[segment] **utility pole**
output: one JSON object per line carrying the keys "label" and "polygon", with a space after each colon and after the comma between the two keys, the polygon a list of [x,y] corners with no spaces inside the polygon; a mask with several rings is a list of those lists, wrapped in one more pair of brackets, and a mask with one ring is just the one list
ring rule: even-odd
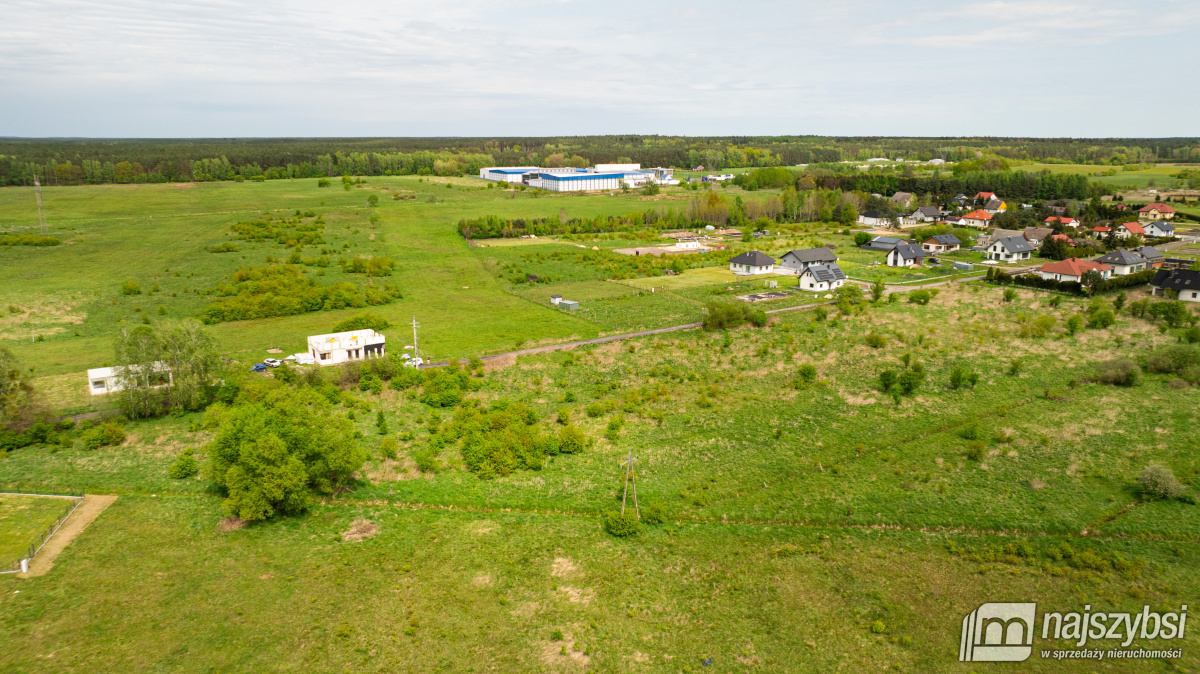
{"label": "utility pole", "polygon": [[638,509],[636,490],[636,473],[633,468],[633,462],[637,459],[632,454],[632,449],[630,449],[627,460],[619,465],[625,468],[625,480],[622,504],[621,514],[625,514],[626,503],[626,499],[629,493],[629,488],[631,481],[633,484],[633,503],[636,517],[640,520],[640,513]]}
{"label": "utility pole", "polygon": [[48,228],[47,220],[45,216],[44,211],[41,193],[41,186],[36,173],[33,176],[33,181],[36,201],[38,209],[38,218],[41,236],[46,236]]}
{"label": "utility pole", "polygon": [[420,326],[416,319],[414,314],[413,319],[411,324],[413,329],[413,357],[415,358],[419,357],[418,343],[417,338],[417,330]]}

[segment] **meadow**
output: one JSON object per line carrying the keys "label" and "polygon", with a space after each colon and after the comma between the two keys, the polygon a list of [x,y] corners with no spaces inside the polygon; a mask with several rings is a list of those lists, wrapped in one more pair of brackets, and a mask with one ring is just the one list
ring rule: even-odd
{"label": "meadow", "polygon": [[[350,401],[335,412],[352,421],[370,455],[349,492],[322,499],[306,514],[230,528],[219,495],[202,475],[172,480],[167,468],[188,448],[203,462],[213,431],[202,411],[127,423],[124,443],[88,450],[76,441],[0,453],[0,487],[19,482],[121,496],[37,578],[0,577],[0,662],[2,670],[611,671],[964,671],[957,658],[962,617],[986,601],[1035,601],[1054,610],[1177,610],[1200,589],[1200,505],[1146,498],[1138,480],[1147,464],[1168,465],[1191,494],[1200,486],[1200,389],[1173,375],[1147,373],[1136,387],[1096,382],[1096,363],[1146,356],[1181,342],[1184,331],[1123,313],[1109,329],[1065,330],[1084,300],[960,281],[941,287],[927,304],[910,302],[908,292],[849,310],[777,312],[763,328],[682,331],[572,350],[496,359],[474,372],[466,404],[491,409],[522,402],[551,430],[567,418],[593,441],[586,450],[488,480],[467,468],[451,429],[454,409],[429,407],[416,389],[364,390],[333,369]],[[647,205],[637,195],[536,197],[413,178],[375,178],[352,190],[316,188],[315,181],[142,187],[134,208],[107,188],[47,189],[52,224],[70,243],[51,249],[3,251],[4,304],[24,301],[46,341],[9,343],[57,400],[70,400],[71,376],[107,357],[113,331],[144,316],[183,317],[203,301],[184,292],[281,253],[278,245],[241,243],[237,252],[208,253],[240,218],[313,209],[326,219],[325,245],[393,257],[404,299],[372,309],[397,324],[387,334],[403,343],[412,313],[422,322],[422,347],[440,358],[700,320],[704,302],[762,289],[763,278],[743,279],[716,265],[661,277],[606,281],[593,265],[531,254],[568,249],[560,242],[469,247],[453,231],[460,213],[538,217],[635,211]],[[304,337],[360,310],[343,310],[210,326],[232,364],[229,381],[276,377],[244,371],[271,346],[298,351]],[[621,460],[636,455],[638,504],[664,511],[665,521],[626,539],[604,533],[603,516],[622,505]],[[1032,671],[1192,670],[1200,665],[1190,632],[1178,661],[1026,662]],[[806,230],[748,244],[772,252],[833,242],[851,263],[861,254],[844,235]],[[909,395],[881,390],[881,372],[924,374]],[[556,280],[512,284],[501,270],[507,263]],[[10,228],[19,222],[17,190],[0,190]],[[584,300],[579,313],[550,308],[551,293]],[[158,292],[125,297],[119,287],[131,278]],[[951,386],[955,369],[977,374],[975,385]],[[802,295],[757,305],[769,309],[812,300]],[[373,210],[364,199],[376,189],[382,198]],[[621,247],[617,237],[584,244]],[[325,279],[346,278],[335,264]],[[390,199],[400,189],[419,198]]]}
{"label": "meadow", "polygon": [[38,541],[40,535],[47,530],[73,501],[68,499],[0,493],[0,570],[6,570],[9,563],[20,559],[27,551],[29,545]]}

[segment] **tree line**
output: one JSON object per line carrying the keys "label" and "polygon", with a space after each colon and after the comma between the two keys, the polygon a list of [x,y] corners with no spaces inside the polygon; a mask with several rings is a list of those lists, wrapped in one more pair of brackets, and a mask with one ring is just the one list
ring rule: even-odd
{"label": "tree line", "polygon": [[889,138],[798,136],[695,137],[671,136],[588,136],[580,137],[473,138],[245,139],[0,139],[0,185],[29,185],[35,172],[47,185],[110,182],[164,182],[193,180],[276,179],[342,175],[403,175],[424,172],[440,175],[469,175],[488,165],[569,165],[620,162],[679,168],[702,166],[709,170],[776,167],[864,160],[877,157],[925,161],[938,158],[951,162],[974,161],[986,155],[1010,159],[1099,164],[1170,161],[1200,161],[1200,138],[1140,139]]}

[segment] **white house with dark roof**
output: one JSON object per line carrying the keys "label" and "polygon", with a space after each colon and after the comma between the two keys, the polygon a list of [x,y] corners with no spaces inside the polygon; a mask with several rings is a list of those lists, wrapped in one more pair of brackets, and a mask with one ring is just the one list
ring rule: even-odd
{"label": "white house with dark roof", "polygon": [[797,250],[792,250],[784,254],[779,261],[778,266],[799,273],[813,265],[832,263],[837,262],[838,258],[833,251],[825,247]]}
{"label": "white house with dark roof", "polygon": [[1147,236],[1159,238],[1167,238],[1175,236],[1175,228],[1173,224],[1160,220],[1150,222],[1144,226],[1144,231]]}
{"label": "white house with dark roof", "polygon": [[896,267],[909,267],[921,264],[926,255],[925,251],[918,245],[907,243],[902,243],[889,250],[887,257],[887,266]]}
{"label": "white house with dark roof", "polygon": [[933,206],[919,207],[908,217],[915,222],[926,222],[937,221],[942,215],[941,210]]}
{"label": "white house with dark roof", "polygon": [[739,255],[729,260],[730,270],[739,275],[747,275],[773,273],[776,262],[773,258],[757,250],[753,250]]}
{"label": "white house with dark roof", "polygon": [[817,264],[807,267],[800,275],[798,283],[801,289],[807,291],[817,291],[832,290],[842,286],[847,278],[844,273],[836,263]]}
{"label": "white house with dark roof", "polygon": [[1113,267],[1113,276],[1123,276],[1139,272],[1148,268],[1148,261],[1137,253],[1127,249],[1116,249],[1096,259],[1097,262]]}
{"label": "white house with dark roof", "polygon": [[891,250],[896,246],[904,242],[902,239],[884,236],[877,236],[866,243],[860,246],[861,249],[882,252],[887,252]]}
{"label": "white house with dark roof", "polygon": [[1160,269],[1149,284],[1153,287],[1152,294],[1159,296],[1165,296],[1168,291],[1173,291],[1179,300],[1190,302],[1200,302],[1200,271],[1173,269]]}
{"label": "white house with dark roof", "polygon": [[988,259],[1009,262],[1029,259],[1034,248],[1022,235],[997,239],[987,247],[985,254]]}

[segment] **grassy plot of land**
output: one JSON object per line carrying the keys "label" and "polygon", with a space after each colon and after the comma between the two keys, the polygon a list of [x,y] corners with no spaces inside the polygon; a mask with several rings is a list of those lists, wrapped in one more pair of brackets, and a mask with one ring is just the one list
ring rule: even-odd
{"label": "grassy plot of land", "polygon": [[0,565],[6,565],[19,559],[27,553],[29,545],[38,541],[39,536],[49,528],[64,511],[74,505],[75,499],[70,499],[10,494],[0,494]]}
{"label": "grassy plot of land", "polygon": [[[1073,571],[1055,574],[1036,564],[980,564],[967,553],[1013,543],[1008,537],[973,536],[958,554],[954,536],[881,530],[670,524],[631,540],[615,540],[602,533],[596,518],[518,513],[475,513],[325,505],[306,516],[229,532],[220,532],[214,501],[197,498],[120,498],[58,558],[53,574],[28,581],[0,580],[0,586],[23,590],[0,592],[0,666],[7,670],[42,669],[51,654],[56,668],[180,670],[431,671],[699,671],[709,658],[717,672],[755,668],[780,671],[955,671],[962,617],[985,601],[1003,598],[1034,600],[1055,610],[1082,610],[1083,595],[1095,610],[1139,612],[1144,604],[1179,609],[1197,583],[1195,552],[1156,542],[1075,543],[1093,553],[1137,555],[1159,570],[1152,580]],[[1089,671],[1128,671],[1129,663],[1103,661],[1086,665],[1032,662],[1033,667]],[[1189,632],[1179,666],[1194,666],[1194,638]],[[113,620],[108,609],[120,597],[121,620]],[[1034,540],[1032,551],[1050,549],[1050,542]]]}

